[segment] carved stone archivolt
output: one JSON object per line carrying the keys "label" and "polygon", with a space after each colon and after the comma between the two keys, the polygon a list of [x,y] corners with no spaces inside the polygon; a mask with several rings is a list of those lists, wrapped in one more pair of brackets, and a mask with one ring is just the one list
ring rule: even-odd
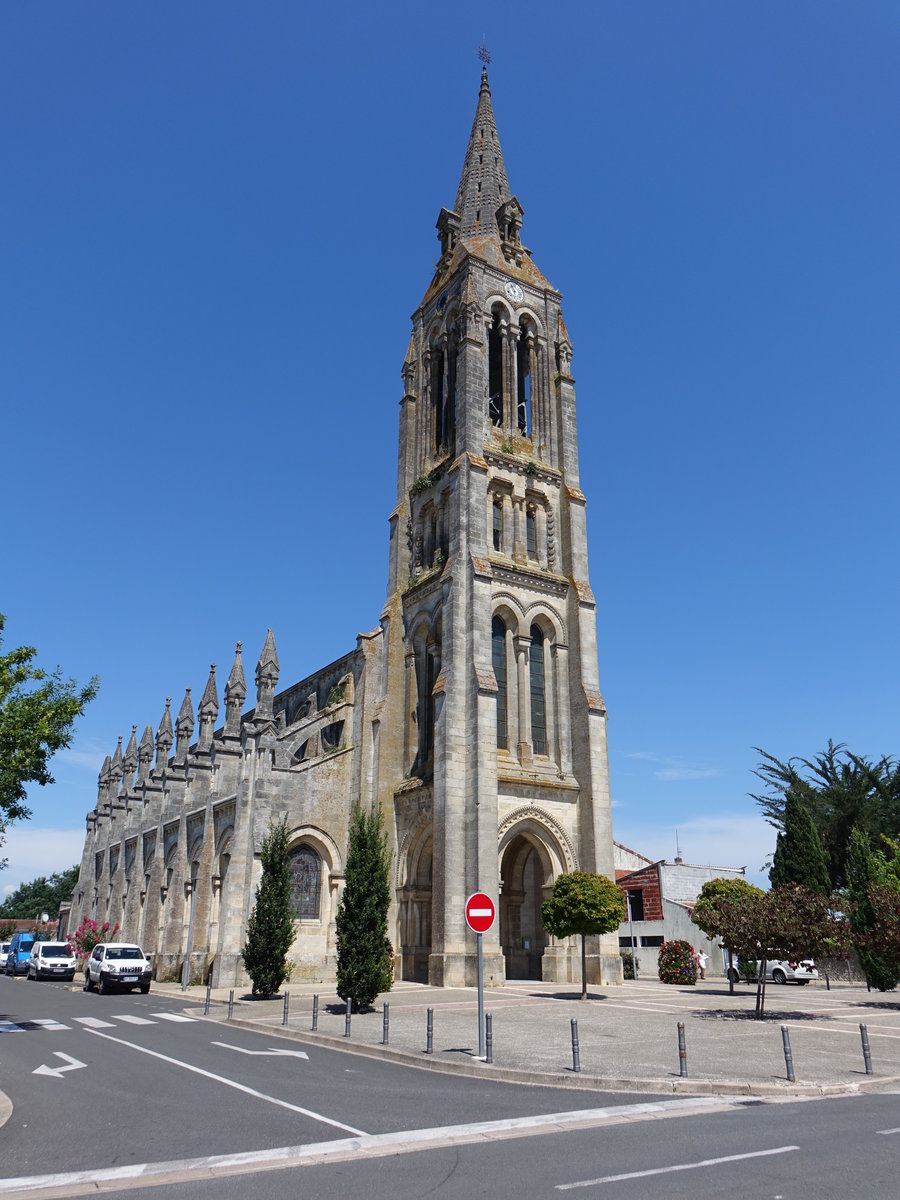
{"label": "carved stone archivolt", "polygon": [[512,838],[506,835],[514,834],[517,825],[536,825],[544,830],[549,837],[550,843],[548,848],[556,850],[558,858],[562,860],[565,874],[577,869],[577,855],[569,835],[561,825],[550,813],[536,805],[531,804],[516,809],[501,822],[498,829],[498,846],[501,852]]}

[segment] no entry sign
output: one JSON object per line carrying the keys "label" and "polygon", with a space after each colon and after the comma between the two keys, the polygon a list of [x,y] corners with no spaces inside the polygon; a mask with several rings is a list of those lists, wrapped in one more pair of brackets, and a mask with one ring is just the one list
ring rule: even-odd
{"label": "no entry sign", "polygon": [[468,898],[465,908],[465,915],[467,923],[474,932],[482,934],[490,930],[494,922],[496,913],[495,904],[491,897],[481,892],[476,892]]}

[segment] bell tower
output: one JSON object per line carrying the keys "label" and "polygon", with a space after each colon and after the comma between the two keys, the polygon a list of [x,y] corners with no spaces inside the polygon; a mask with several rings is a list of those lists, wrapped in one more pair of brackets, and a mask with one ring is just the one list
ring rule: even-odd
{"label": "bell tower", "polygon": [[[499,920],[484,940],[486,982],[518,977],[566,981],[580,978],[580,949],[545,934],[539,910],[559,874],[577,869],[613,875],[606,709],[599,689],[595,600],[589,581],[584,494],[580,490],[572,348],[562,314],[560,293],[545,279],[522,240],[525,209],[509,187],[485,67],[454,206],[441,209],[436,223],[440,252],[430,284],[413,316],[410,341],[402,368],[397,499],[391,518],[388,599],[381,618],[386,652],[373,738],[375,790],[393,833],[397,887],[392,936],[403,977],[447,985],[474,984],[476,943],[464,920],[465,899],[478,889],[498,898]],[[588,968],[592,982],[622,979],[616,938],[589,941]]]}

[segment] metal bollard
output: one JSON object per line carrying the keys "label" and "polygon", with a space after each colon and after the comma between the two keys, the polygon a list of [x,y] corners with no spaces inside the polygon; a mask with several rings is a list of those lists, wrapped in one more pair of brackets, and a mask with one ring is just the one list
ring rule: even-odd
{"label": "metal bollard", "polygon": [[231,1020],[233,1016],[234,998],[234,989],[231,989],[229,994],[228,1011],[228,1019]]}
{"label": "metal bollard", "polygon": [[311,1031],[317,1031],[319,999],[317,993],[313,998]]}
{"label": "metal bollard", "polygon": [[783,1025],[781,1028],[784,1054],[788,1082],[795,1082],[795,1076],[788,1027]]}
{"label": "metal bollard", "polygon": [[683,1022],[677,1022],[678,1036],[679,1062],[679,1072],[681,1077],[688,1077],[686,1048],[685,1027]]}
{"label": "metal bollard", "polygon": [[433,1008],[427,1008],[426,1031],[426,1047],[425,1054],[433,1054]]}
{"label": "metal bollard", "polygon": [[346,1000],[345,1031],[344,1036],[350,1038],[351,1022],[352,998],[348,996]]}
{"label": "metal bollard", "polygon": [[485,1016],[485,1040],[486,1046],[485,1061],[488,1065],[493,1063],[493,1047],[492,1024],[492,1013],[488,1012]]}
{"label": "metal bollard", "polygon": [[382,1045],[389,1045],[389,1004],[386,1002],[383,1009],[383,1028]]}
{"label": "metal bollard", "polygon": [[861,1023],[859,1027],[860,1029],[865,1068],[866,1075],[872,1075],[873,1071],[872,1062],[867,1030],[867,1025]]}
{"label": "metal bollard", "polygon": [[282,1023],[284,1027],[288,1024],[289,1004],[290,996],[289,992],[286,992],[284,997],[283,1018]]}
{"label": "metal bollard", "polygon": [[210,1010],[211,990],[211,980],[207,985],[204,1010],[204,1015],[208,1015]]}
{"label": "metal bollard", "polygon": [[577,1019],[572,1017],[571,1022],[571,1034],[573,1062],[573,1072],[580,1073],[581,1069]]}

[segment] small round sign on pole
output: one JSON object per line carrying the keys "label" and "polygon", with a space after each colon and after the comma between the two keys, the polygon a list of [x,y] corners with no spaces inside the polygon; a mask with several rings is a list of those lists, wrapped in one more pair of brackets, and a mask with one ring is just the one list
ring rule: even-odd
{"label": "small round sign on pole", "polygon": [[465,915],[467,923],[472,930],[480,935],[492,929],[496,915],[496,907],[491,897],[482,892],[476,892],[468,898],[465,908]]}
{"label": "small round sign on pole", "polygon": [[483,952],[482,948],[483,934],[492,929],[496,916],[496,905],[490,896],[482,892],[476,892],[467,899],[465,907],[465,918],[468,925],[477,935],[477,971],[479,1058],[485,1060],[483,986]]}

